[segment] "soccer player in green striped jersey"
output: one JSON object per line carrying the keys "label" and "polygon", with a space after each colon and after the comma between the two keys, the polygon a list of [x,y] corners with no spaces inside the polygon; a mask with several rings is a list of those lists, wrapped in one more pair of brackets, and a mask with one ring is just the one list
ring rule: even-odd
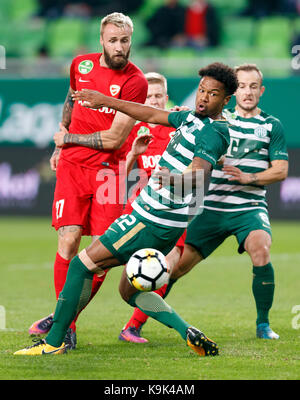
{"label": "soccer player in green striped jersey", "polygon": [[[188,224],[191,195],[183,190],[177,190],[177,185],[172,182],[184,183],[188,180],[193,183],[193,188],[197,189],[198,170],[203,170],[206,177],[229,146],[228,122],[222,119],[222,111],[237,88],[237,80],[233,69],[221,63],[215,63],[199,71],[201,78],[196,99],[196,108],[194,112],[186,111],[172,112],[109,97],[98,92],[88,90],[79,92],[74,95],[74,101],[82,101],[81,105],[96,109],[107,106],[144,122],[176,127],[176,132],[162,156],[155,174],[158,186],[152,175],[147,185],[132,205],[134,211],[129,215],[123,215],[115,221],[99,239],[72,259],[64,288],[60,294],[53,319],[53,324],[46,338],[32,346],[16,352],[17,355],[61,354],[65,349],[63,342],[68,327],[78,312],[86,306],[90,297],[93,274],[104,274],[104,269],[125,264],[136,250],[147,247],[154,248],[161,251],[166,255],[170,252]],[[121,297],[134,307],[138,307],[146,314],[167,326],[175,329],[191,348],[201,356],[214,355],[218,354],[218,346],[200,331],[184,320],[155,292],[139,292],[127,281],[125,268],[119,286]],[[191,164],[191,170],[186,171]]]}
{"label": "soccer player in green striped jersey", "polygon": [[238,250],[239,254],[245,251],[250,255],[253,266],[253,278],[252,289],[256,304],[257,313],[256,328],[256,337],[266,339],[278,339],[279,335],[270,328],[269,321],[269,311],[272,307],[275,286],[273,266],[270,259],[271,231],[265,194],[266,190],[265,186],[286,179],[288,171],[288,158],[283,129],[279,120],[258,108],[259,100],[265,89],[262,82],[262,74],[255,64],[246,64],[235,68],[239,84],[236,93],[236,105],[235,109],[223,111],[229,123],[230,143],[223,166],[217,165],[212,172],[208,192],[204,199],[204,212],[194,218],[188,228],[183,256],[172,272],[169,291],[173,282],[185,274],[201,261],[206,258],[229,236],[235,235],[239,245]]}

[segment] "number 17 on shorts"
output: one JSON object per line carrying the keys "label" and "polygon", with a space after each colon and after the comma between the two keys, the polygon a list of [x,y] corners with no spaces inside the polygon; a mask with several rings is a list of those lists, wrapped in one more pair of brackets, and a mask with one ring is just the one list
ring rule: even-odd
{"label": "number 17 on shorts", "polygon": [[64,205],[65,200],[63,199],[56,201],[56,219],[58,219],[62,217]]}

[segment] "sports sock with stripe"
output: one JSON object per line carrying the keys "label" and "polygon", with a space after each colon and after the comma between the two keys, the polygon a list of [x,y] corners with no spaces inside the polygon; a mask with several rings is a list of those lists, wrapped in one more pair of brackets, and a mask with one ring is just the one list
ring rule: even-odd
{"label": "sports sock with stripe", "polygon": [[186,333],[187,329],[190,325],[185,321],[165,302],[161,296],[154,292],[138,292],[133,295],[129,299],[128,303],[134,307],[137,307],[146,314],[151,317],[165,325],[176,330],[181,336],[186,341]]}
{"label": "sports sock with stripe", "polygon": [[63,289],[59,296],[53,319],[53,324],[46,338],[46,342],[55,347],[58,347],[62,344],[68,328],[70,324],[78,312],[84,308],[88,302],[90,298],[94,274],[88,270],[84,264],[81,261],[77,255],[71,260],[65,284]]}

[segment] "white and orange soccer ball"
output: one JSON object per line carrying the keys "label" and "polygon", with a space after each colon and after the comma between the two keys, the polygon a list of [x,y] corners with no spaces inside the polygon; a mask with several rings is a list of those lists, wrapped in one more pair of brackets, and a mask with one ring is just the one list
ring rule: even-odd
{"label": "white and orange soccer ball", "polygon": [[170,272],[168,266],[165,256],[158,250],[150,248],[145,248],[137,251],[131,256],[127,264],[126,269],[127,277],[132,286],[141,291],[153,291],[160,288],[169,281]]}

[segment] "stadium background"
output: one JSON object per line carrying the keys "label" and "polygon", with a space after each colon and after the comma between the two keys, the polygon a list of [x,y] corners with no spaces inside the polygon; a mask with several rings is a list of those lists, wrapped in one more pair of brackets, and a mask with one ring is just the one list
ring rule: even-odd
{"label": "stadium background", "polygon": [[[136,1],[115,1],[95,0],[84,2],[73,1],[19,0],[1,0],[0,5],[0,172],[0,215],[50,215],[55,179],[55,174],[50,170],[48,161],[53,148],[52,137],[60,121],[62,106],[68,86],[68,68],[73,57],[78,54],[99,51],[99,25],[101,17],[112,11],[121,11],[130,15],[134,23],[134,31],[131,58],[144,72],[155,71],[162,73],[168,78],[170,103],[193,106],[195,89],[198,83],[197,72],[202,66],[215,61],[221,61],[233,66],[245,62],[255,62],[264,73],[266,90],[260,105],[265,111],[278,117],[284,124],[290,157],[289,177],[283,182],[269,186],[268,198],[272,219],[300,219],[300,136],[298,118],[299,109],[300,63],[297,56],[300,33],[300,6],[298,0],[283,0],[274,2],[271,9],[263,8],[264,1],[256,2],[261,8],[246,12],[251,0],[212,0],[208,2],[215,8],[220,30],[219,39],[215,45],[202,48],[148,45],[151,33],[146,21],[167,1],[152,0]],[[187,6],[192,2],[183,0],[177,3]]]}

